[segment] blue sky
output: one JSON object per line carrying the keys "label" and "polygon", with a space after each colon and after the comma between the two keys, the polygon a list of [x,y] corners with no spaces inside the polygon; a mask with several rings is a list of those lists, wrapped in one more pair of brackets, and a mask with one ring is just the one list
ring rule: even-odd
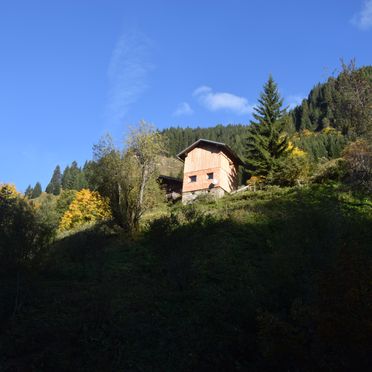
{"label": "blue sky", "polygon": [[309,1],[287,0],[138,0],[134,1],[116,0],[14,0],[0,3],[0,182],[13,182],[20,191],[39,180],[45,188],[57,163],[64,167],[75,159],[81,164],[92,156],[92,146],[106,132],[110,132],[120,142],[128,127],[143,118],[160,128],[172,126],[208,126],[220,123],[248,123],[253,106],[268,75],[272,73],[287,103],[293,105],[307,95],[312,86],[335,72],[341,57],[347,60],[355,57],[358,65],[372,64],[372,0],[317,0]]}

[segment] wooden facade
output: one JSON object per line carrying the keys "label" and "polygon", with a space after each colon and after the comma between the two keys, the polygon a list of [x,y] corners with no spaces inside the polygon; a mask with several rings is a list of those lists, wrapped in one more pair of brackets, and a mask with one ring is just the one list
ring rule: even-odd
{"label": "wooden facade", "polygon": [[177,155],[180,160],[184,161],[184,169],[182,193],[182,201],[185,203],[194,199],[198,195],[209,192],[212,193],[218,197],[237,189],[238,185],[238,168],[242,163],[238,156],[224,143],[200,139]]}

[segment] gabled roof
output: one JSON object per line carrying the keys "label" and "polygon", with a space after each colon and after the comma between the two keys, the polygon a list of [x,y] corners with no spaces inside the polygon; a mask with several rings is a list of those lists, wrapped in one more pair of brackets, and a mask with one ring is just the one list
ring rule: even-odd
{"label": "gabled roof", "polygon": [[195,142],[186,148],[178,154],[177,153],[177,158],[181,160],[182,161],[184,161],[188,153],[197,147],[201,147],[199,146],[204,143],[207,144],[214,146],[218,148],[222,151],[231,159],[235,160],[239,165],[243,165],[243,164],[242,160],[238,157],[230,147],[224,143],[208,140],[204,139],[200,139]]}

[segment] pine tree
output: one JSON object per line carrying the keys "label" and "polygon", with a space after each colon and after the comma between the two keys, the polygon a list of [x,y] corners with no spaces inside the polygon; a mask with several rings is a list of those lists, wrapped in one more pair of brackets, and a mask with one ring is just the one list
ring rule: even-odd
{"label": "pine tree", "polygon": [[83,188],[87,187],[87,183],[85,177],[82,170],[78,165],[76,161],[71,162],[71,166],[67,166],[64,171],[62,177],[62,188],[65,190],[75,190],[79,191]]}
{"label": "pine tree", "polygon": [[34,187],[31,195],[31,199],[34,199],[40,196],[42,192],[42,188],[40,183],[38,182],[37,182]]}
{"label": "pine tree", "polygon": [[26,189],[25,192],[25,196],[30,199],[32,195],[33,189],[30,184]]}
{"label": "pine tree", "polygon": [[313,126],[309,116],[309,109],[308,104],[306,100],[303,100],[301,107],[302,111],[301,123],[300,128],[303,129],[312,129]]}
{"label": "pine tree", "polygon": [[63,190],[71,189],[70,188],[70,168],[71,167],[67,166],[66,167],[64,170],[62,177],[62,186]]}
{"label": "pine tree", "polygon": [[57,165],[54,171],[50,182],[46,188],[46,190],[45,191],[50,194],[59,195],[61,191],[62,176],[61,173],[60,167],[61,166]]}
{"label": "pine tree", "polygon": [[267,176],[269,172],[273,169],[278,159],[285,155],[288,147],[288,138],[284,131],[286,109],[282,109],[283,101],[278,91],[278,88],[271,75],[270,75],[258,100],[259,104],[255,109],[253,116],[256,121],[251,121],[248,134],[245,143],[245,151],[247,167],[250,174],[260,176]]}
{"label": "pine tree", "polygon": [[79,179],[79,178],[81,171],[76,161],[73,161],[70,168],[70,181],[71,183],[69,188],[75,190],[80,190]]}

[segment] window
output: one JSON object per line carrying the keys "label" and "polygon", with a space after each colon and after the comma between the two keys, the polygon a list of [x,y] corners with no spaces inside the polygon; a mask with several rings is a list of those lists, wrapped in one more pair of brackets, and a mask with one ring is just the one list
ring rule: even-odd
{"label": "window", "polygon": [[213,175],[215,174],[211,173],[207,173],[207,178],[208,180],[212,180],[213,179]]}
{"label": "window", "polygon": [[195,175],[189,177],[189,182],[196,182],[197,180],[197,176]]}

